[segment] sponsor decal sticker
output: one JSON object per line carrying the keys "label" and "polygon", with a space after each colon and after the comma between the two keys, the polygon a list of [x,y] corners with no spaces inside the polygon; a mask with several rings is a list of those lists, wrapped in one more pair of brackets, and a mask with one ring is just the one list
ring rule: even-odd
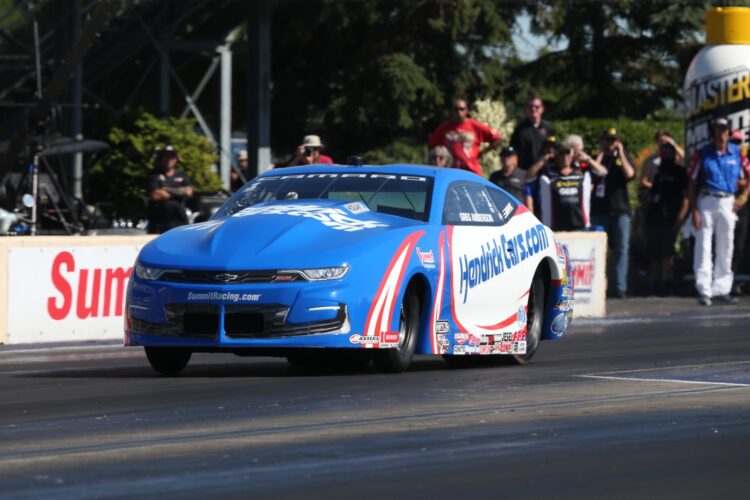
{"label": "sponsor decal sticker", "polygon": [[491,214],[481,213],[470,213],[460,212],[459,217],[462,222],[481,222],[490,223],[495,222]]}
{"label": "sponsor decal sticker", "polygon": [[368,212],[371,210],[363,203],[361,202],[355,202],[347,204],[343,206],[352,213],[356,215]]}
{"label": "sponsor decal sticker", "polygon": [[380,336],[369,336],[354,334],[349,337],[350,343],[355,344],[359,344],[363,346],[371,345],[380,343]]}
{"label": "sponsor decal sticker", "polygon": [[449,352],[450,342],[446,334],[437,334],[438,350],[438,354],[445,354]]}
{"label": "sponsor decal sticker", "polygon": [[507,220],[509,216],[513,209],[512,205],[509,201],[502,210],[501,213],[504,220]]}
{"label": "sponsor decal sticker", "polygon": [[566,262],[566,258],[564,250],[562,244],[556,239],[555,243],[556,245],[556,249],[558,260],[559,262],[564,264]]}
{"label": "sponsor decal sticker", "polygon": [[550,244],[546,230],[542,224],[538,224],[509,238],[503,235],[484,243],[472,256],[465,254],[458,258],[460,274],[459,294],[463,294],[463,303],[466,303],[470,290],[501,275],[506,271],[520,264],[530,257],[548,248]]}
{"label": "sponsor decal sticker", "polygon": [[445,320],[441,320],[436,322],[436,332],[439,334],[445,334],[449,333],[450,329],[449,326],[449,322]]}
{"label": "sponsor decal sticker", "polygon": [[283,215],[310,218],[318,221],[324,225],[333,229],[341,231],[350,232],[388,226],[382,222],[355,219],[348,216],[345,211],[339,208],[324,207],[317,205],[280,204],[282,205],[261,206],[263,207],[254,206],[246,208],[234,214],[232,217],[243,217],[261,215]]}
{"label": "sponsor decal sticker", "polygon": [[563,335],[565,328],[566,313],[559,313],[553,320],[551,324],[551,330],[553,334],[559,337]]}
{"label": "sponsor decal sticker", "polygon": [[381,346],[392,345],[398,345],[399,339],[399,332],[381,332],[380,337],[380,342]]}
{"label": "sponsor decal sticker", "polygon": [[526,342],[524,341],[517,341],[515,342],[514,342],[511,349],[511,353],[516,354],[525,354],[526,352]]}
{"label": "sponsor decal sticker", "polygon": [[520,306],[517,315],[517,323],[519,327],[523,327],[527,322],[527,317],[526,310],[525,306]]}
{"label": "sponsor decal sticker", "polygon": [[480,346],[462,345],[454,345],[452,354],[457,355],[477,354],[479,352]]}
{"label": "sponsor decal sticker", "polygon": [[495,352],[499,352],[501,354],[506,354],[510,353],[513,343],[509,341],[504,341],[500,343],[499,347],[498,349],[497,347]]}
{"label": "sponsor decal sticker", "polygon": [[435,268],[435,260],[434,253],[431,249],[426,251],[422,251],[418,246],[416,252],[419,259],[423,266],[427,268]]}
{"label": "sponsor decal sticker", "polygon": [[189,291],[187,294],[187,301],[216,301],[239,302],[256,302],[260,300],[262,294],[254,293],[243,293],[245,294],[230,292],[220,292],[216,291],[202,292],[195,292]]}

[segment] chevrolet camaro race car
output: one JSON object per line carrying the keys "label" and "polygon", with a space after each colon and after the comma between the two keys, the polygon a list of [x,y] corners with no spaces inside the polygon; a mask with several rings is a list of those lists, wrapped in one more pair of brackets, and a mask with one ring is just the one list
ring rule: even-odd
{"label": "chevrolet camaro race car", "polygon": [[140,252],[127,289],[124,345],[144,347],[151,366],[160,373],[176,374],[186,367],[193,352],[227,352],[243,355],[285,356],[294,365],[328,353],[374,363],[381,372],[405,371],[415,353],[441,355],[447,358],[469,355],[506,355],[521,364],[531,359],[541,340],[562,338],[572,315],[572,285],[567,250],[552,232],[511,195],[471,172],[412,165],[362,166],[311,166],[269,170],[240,189],[207,222],[176,228],[149,242]]}

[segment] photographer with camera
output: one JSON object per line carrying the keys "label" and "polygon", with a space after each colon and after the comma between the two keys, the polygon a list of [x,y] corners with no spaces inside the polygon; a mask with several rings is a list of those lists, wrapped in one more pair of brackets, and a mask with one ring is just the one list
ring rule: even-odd
{"label": "photographer with camera", "polygon": [[605,176],[596,176],[594,192],[591,207],[591,221],[593,225],[604,227],[607,234],[608,244],[612,250],[614,266],[607,266],[608,270],[614,270],[614,279],[608,280],[611,285],[610,295],[619,298],[625,298],[627,293],[627,284],[631,221],[631,208],[627,185],[635,176],[635,170],[625,151],[616,128],[610,127],[603,133],[601,140],[601,148],[595,160],[604,166],[607,172]]}
{"label": "photographer with camera", "polygon": [[166,146],[156,152],[155,160],[156,168],[148,178],[147,190],[148,204],[147,208],[148,234],[159,234],[178,226],[189,224],[185,206],[186,201],[193,196],[193,188],[187,174],[176,169],[179,158],[177,151],[171,146]]}
{"label": "photographer with camera", "polygon": [[308,135],[304,137],[303,142],[295,151],[295,155],[292,159],[286,166],[294,166],[316,164],[335,164],[331,157],[321,153],[324,146],[321,141],[320,137],[316,135]]}

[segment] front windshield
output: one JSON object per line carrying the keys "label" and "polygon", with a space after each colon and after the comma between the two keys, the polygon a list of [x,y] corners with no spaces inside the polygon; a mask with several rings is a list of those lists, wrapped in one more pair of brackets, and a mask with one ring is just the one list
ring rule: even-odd
{"label": "front windshield", "polygon": [[222,218],[259,203],[273,201],[321,199],[364,202],[372,211],[400,216],[422,221],[428,221],[433,182],[433,177],[394,174],[388,173],[310,173],[260,177],[247,184],[223,205],[212,218]]}

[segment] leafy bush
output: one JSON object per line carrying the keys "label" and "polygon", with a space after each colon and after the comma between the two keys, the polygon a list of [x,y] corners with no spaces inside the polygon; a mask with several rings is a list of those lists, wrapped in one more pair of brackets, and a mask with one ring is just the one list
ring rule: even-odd
{"label": "leafy bush", "polygon": [[93,165],[90,171],[88,201],[96,203],[108,202],[114,204],[114,212],[117,216],[135,219],[144,217],[146,202],[146,181],[154,166],[154,151],[166,145],[172,145],[178,152],[181,158],[177,168],[189,174],[196,191],[211,191],[221,189],[221,181],[213,167],[217,160],[213,147],[207,139],[195,132],[196,123],[193,119],[172,117],[164,119],[158,118],[144,111],[134,121],[123,127],[113,127],[107,136],[112,148],[110,153]]}
{"label": "leafy bush", "polygon": [[577,134],[583,137],[585,148],[590,154],[595,155],[599,148],[601,136],[605,130],[611,127],[617,128],[626,151],[630,158],[634,160],[639,168],[642,160],[654,151],[654,133],[658,130],[663,129],[669,131],[675,138],[676,142],[681,143],[683,138],[684,130],[684,122],[677,120],[664,120],[598,119],[578,118],[573,120],[553,122],[559,140],[563,140],[568,134]]}
{"label": "leafy bush", "polygon": [[382,147],[366,152],[363,157],[364,163],[375,165],[398,163],[427,164],[427,159],[428,149],[426,139],[424,142],[411,139],[397,139]]}
{"label": "leafy bush", "polygon": [[[508,117],[505,105],[501,102],[487,98],[475,101],[472,106],[472,117],[477,120],[488,125],[495,130],[500,131],[504,146],[508,144],[516,123]],[[484,175],[487,177],[493,172],[500,169],[501,165],[500,158],[500,150],[496,149],[484,155],[480,161]]]}

